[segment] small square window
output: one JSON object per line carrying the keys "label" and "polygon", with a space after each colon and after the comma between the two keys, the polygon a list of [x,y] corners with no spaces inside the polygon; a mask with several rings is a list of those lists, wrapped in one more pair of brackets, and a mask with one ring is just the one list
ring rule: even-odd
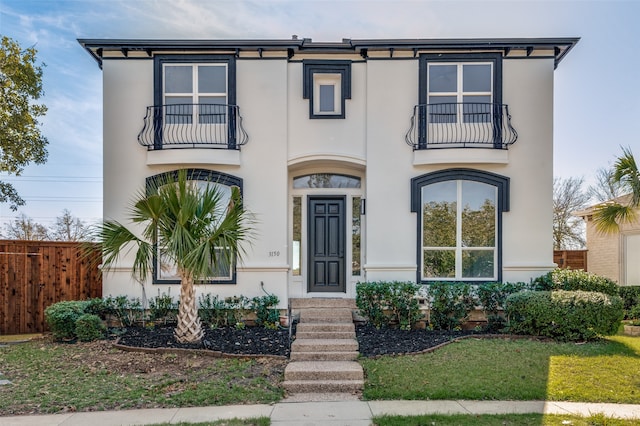
{"label": "small square window", "polygon": [[310,100],[309,107],[310,109],[309,118],[313,119],[332,118],[345,118],[345,99],[350,99],[351,95],[350,82],[351,78],[350,67],[350,61],[323,61],[305,60],[303,63],[303,98]]}

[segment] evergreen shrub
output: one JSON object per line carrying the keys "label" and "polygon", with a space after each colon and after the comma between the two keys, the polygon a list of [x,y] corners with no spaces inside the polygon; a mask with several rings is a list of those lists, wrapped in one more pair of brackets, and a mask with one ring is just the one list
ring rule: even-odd
{"label": "evergreen shrub", "polygon": [[540,291],[552,291],[557,290],[576,291],[599,292],[612,296],[619,296],[619,287],[616,282],[607,278],[580,270],[576,270],[556,268],[556,269],[544,275],[533,280],[533,290]]}
{"label": "evergreen shrub", "polygon": [[512,294],[506,300],[505,311],[509,320],[509,331],[516,334],[523,334],[544,336],[563,341],[581,341],[590,340],[602,335],[610,335],[616,333],[623,315],[622,300],[618,297],[596,292],[557,290],[559,291],[524,291]]}
{"label": "evergreen shrub", "polygon": [[85,313],[78,318],[75,323],[75,333],[80,341],[87,342],[97,340],[103,338],[106,330],[106,328],[101,318],[95,314]]}

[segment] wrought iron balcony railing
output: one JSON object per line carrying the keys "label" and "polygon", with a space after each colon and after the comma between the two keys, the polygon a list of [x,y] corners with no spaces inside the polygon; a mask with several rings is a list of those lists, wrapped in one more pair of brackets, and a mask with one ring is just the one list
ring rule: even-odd
{"label": "wrought iron balcony railing", "polygon": [[492,103],[464,103],[420,104],[415,106],[411,120],[411,126],[405,137],[406,142],[416,150],[438,148],[483,148],[506,149],[517,140],[518,134],[511,124],[511,118],[507,105]]}
{"label": "wrought iron balcony railing", "polygon": [[215,104],[167,104],[169,105],[148,106],[144,120],[144,126],[137,138],[139,143],[151,150],[183,148],[201,148],[238,149],[247,142],[248,136],[242,125],[242,118],[239,113],[239,107],[235,105]]}

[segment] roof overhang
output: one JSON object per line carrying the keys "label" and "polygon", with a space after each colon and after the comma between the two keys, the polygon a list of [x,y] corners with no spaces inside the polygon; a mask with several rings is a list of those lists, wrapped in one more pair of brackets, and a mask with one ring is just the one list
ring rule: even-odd
{"label": "roof overhang", "polygon": [[509,38],[487,39],[363,39],[359,40],[345,39],[339,42],[315,42],[308,38],[300,39],[295,37],[289,40],[253,40],[249,39],[225,40],[186,40],[174,39],[170,40],[152,39],[77,39],[83,47],[101,66],[106,52],[116,53],[127,58],[131,52],[141,52],[151,58],[155,53],[220,52],[238,55],[242,52],[251,51],[261,54],[270,51],[286,51],[289,57],[299,53],[331,53],[358,54],[366,59],[370,51],[388,51],[391,57],[397,51],[409,51],[415,56],[422,51],[467,51],[471,50],[500,51],[506,58],[514,51],[525,52],[526,56],[530,56],[539,50],[553,51],[555,67],[577,43],[580,38]]}

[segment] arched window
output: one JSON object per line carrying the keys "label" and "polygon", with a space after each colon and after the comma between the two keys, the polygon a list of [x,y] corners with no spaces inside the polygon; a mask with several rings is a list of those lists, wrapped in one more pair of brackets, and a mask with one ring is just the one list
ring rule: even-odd
{"label": "arched window", "polygon": [[417,213],[417,230],[418,240],[417,258],[419,266],[418,282],[441,281],[500,281],[502,277],[502,252],[501,247],[502,213],[508,210],[509,178],[488,172],[469,169],[450,169],[422,175],[412,180],[412,211]]}
{"label": "arched window", "polygon": [[361,188],[361,180],[357,177],[339,174],[323,173],[316,173],[318,174],[313,174],[295,177],[293,180],[293,188],[296,189],[319,188]]}
{"label": "arched window", "polygon": [[[231,187],[238,187],[242,193],[242,179],[234,176],[214,171],[202,169],[187,169],[187,176],[188,180],[194,183],[200,188],[204,189],[208,185],[216,185],[220,189],[222,206],[227,204],[231,195]],[[159,284],[180,284],[180,278],[178,277],[175,265],[171,262],[162,258],[156,246],[153,275],[153,282]],[[197,283],[227,283],[231,284],[236,282],[236,274],[235,263],[221,262],[216,265],[212,265],[211,274],[207,279]],[[146,178],[146,187],[147,195],[157,187],[159,183],[168,181],[177,180],[178,171],[171,171]],[[218,260],[226,258],[224,256],[218,256]],[[223,250],[224,246],[218,249]]]}

